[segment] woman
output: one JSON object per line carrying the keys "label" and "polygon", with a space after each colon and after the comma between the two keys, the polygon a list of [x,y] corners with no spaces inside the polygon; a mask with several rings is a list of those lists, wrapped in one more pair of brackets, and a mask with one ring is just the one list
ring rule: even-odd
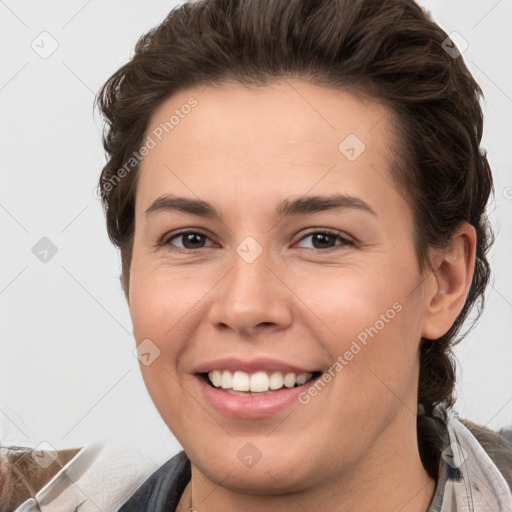
{"label": "woman", "polygon": [[134,57],[107,81],[99,96],[99,106],[108,124],[103,143],[109,157],[99,182],[110,239],[121,249],[123,289],[129,305],[143,378],[156,408],[184,450],[158,469],[123,505],[120,511],[294,510],[440,512],[467,510],[511,510],[510,471],[511,446],[505,437],[460,420],[453,408],[455,372],[450,349],[475,302],[481,306],[490,271],[486,255],[491,239],[485,209],[493,185],[487,158],[480,148],[482,131],[481,92],[447,35],[411,0],[374,1],[210,0],[179,5],[160,25],[139,39]]}
{"label": "woman", "polygon": [[145,383],[158,411],[185,450],[147,481],[121,510],[393,510],[412,511],[459,510],[486,503],[488,511],[511,505],[510,491],[495,465],[484,464],[483,452],[452,412],[455,376],[450,349],[471,307],[482,296],[490,274],[486,254],[490,240],[485,208],[492,186],[490,168],[479,146],[482,133],[481,92],[445,33],[412,1],[305,2],[218,0],[185,4],[172,11],[164,22],[139,40],[134,57],[107,81],[98,100],[109,126],[103,141],[109,157],[100,181],[110,238],[122,250],[122,285],[130,307]]}

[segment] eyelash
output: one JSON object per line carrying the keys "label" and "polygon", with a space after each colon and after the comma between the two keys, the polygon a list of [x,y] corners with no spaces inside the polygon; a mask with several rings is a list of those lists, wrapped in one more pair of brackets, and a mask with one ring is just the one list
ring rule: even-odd
{"label": "eyelash", "polygon": [[[313,235],[319,234],[328,235],[332,237],[336,237],[341,243],[332,247],[322,249],[312,248],[304,248],[307,250],[317,252],[319,251],[324,252],[329,252],[343,246],[354,246],[355,242],[347,238],[340,232],[328,229],[319,230],[313,231],[307,233],[298,240],[297,243]],[[184,231],[175,233],[169,236],[165,236],[157,246],[171,247],[173,251],[184,253],[192,253],[209,247],[204,247],[193,249],[189,249],[172,246],[171,240],[191,234],[198,235],[208,238],[208,235],[199,231]]]}

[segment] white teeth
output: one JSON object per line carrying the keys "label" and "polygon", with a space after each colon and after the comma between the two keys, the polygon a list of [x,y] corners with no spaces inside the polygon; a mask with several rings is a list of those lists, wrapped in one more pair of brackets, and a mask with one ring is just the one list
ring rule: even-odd
{"label": "white teeth", "polygon": [[265,372],[261,371],[255,373],[251,375],[250,380],[250,392],[263,392],[268,391],[269,387],[269,378]]}
{"label": "white teeth", "polygon": [[213,370],[207,374],[214,387],[220,387],[223,389],[232,389],[236,391],[249,392],[266,392],[270,390],[278,390],[284,387],[288,388],[292,388],[296,385],[303,385],[312,378],[313,373],[306,373],[296,374],[291,372],[284,374],[281,372],[273,372],[269,375],[264,371],[260,371],[250,374],[240,371],[232,372],[228,370]]}
{"label": "white teeth", "polygon": [[269,388],[273,390],[279,389],[283,387],[283,374],[279,372],[275,372],[270,376],[269,383]]}
{"label": "white teeth", "polygon": [[[220,386],[224,389],[228,389],[232,388],[232,373],[226,370],[222,372],[221,382]],[[209,380],[212,380],[211,376]]]}
{"label": "white teeth", "polygon": [[215,371],[210,372],[210,379],[212,383],[215,387],[217,387],[221,386],[222,380],[222,373],[217,370],[213,370]]}
{"label": "white teeth", "polygon": [[284,378],[283,382],[285,387],[289,388],[293,387],[295,384],[295,377],[296,377],[295,373],[287,373]]}
{"label": "white teeth", "polygon": [[297,374],[296,380],[298,385],[302,385],[307,382],[308,378],[309,378],[307,373],[303,373],[298,375]]}
{"label": "white teeth", "polygon": [[250,379],[248,374],[240,371],[236,371],[233,375],[232,382],[232,389],[239,391],[250,391]]}

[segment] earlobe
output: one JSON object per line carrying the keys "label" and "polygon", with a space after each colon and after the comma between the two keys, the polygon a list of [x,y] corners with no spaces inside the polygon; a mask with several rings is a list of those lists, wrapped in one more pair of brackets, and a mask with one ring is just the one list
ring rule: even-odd
{"label": "earlobe", "polygon": [[444,249],[438,251],[436,255],[433,273],[436,282],[430,295],[425,297],[425,314],[423,322],[422,337],[429,339],[436,339],[444,335],[451,327],[457,318],[464,305],[471,285],[474,272],[476,248],[476,230],[468,223],[464,221],[452,235],[450,245]]}

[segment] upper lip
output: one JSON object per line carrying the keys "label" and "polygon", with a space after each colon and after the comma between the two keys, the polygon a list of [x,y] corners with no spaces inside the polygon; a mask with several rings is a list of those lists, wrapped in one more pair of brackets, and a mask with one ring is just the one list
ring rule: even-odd
{"label": "upper lip", "polygon": [[249,360],[243,360],[239,358],[231,357],[225,357],[206,362],[200,365],[195,369],[195,373],[207,373],[214,370],[242,371],[248,373],[252,373],[258,371],[273,371],[285,373],[294,373],[298,374],[305,373],[313,373],[320,370],[306,368],[290,364],[291,363],[270,358],[257,358]]}

